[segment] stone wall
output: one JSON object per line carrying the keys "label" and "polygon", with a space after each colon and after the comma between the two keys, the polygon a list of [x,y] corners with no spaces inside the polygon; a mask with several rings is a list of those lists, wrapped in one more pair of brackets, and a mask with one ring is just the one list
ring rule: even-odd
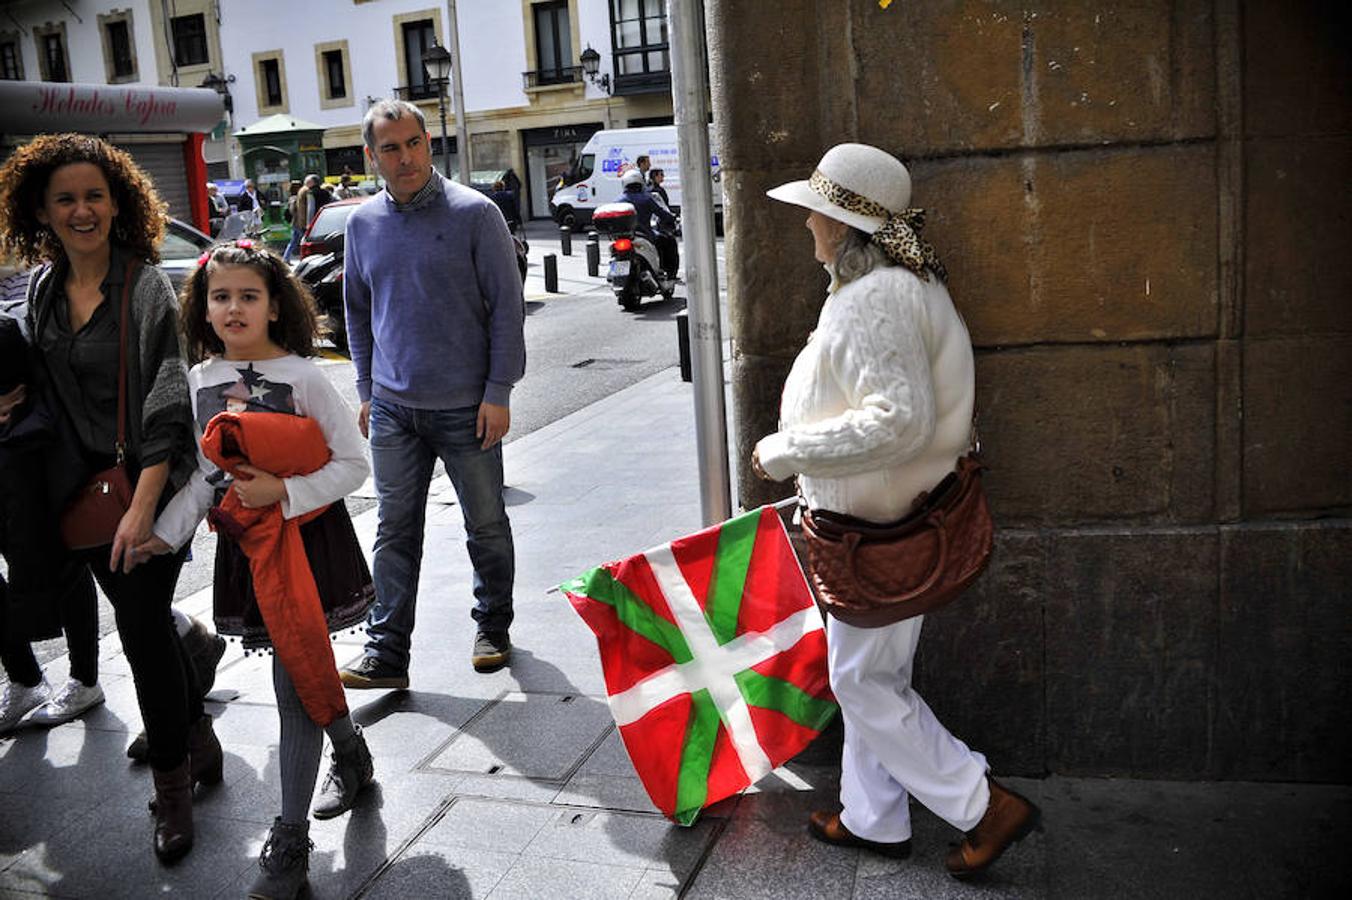
{"label": "stone wall", "polygon": [[[893,2],[884,10],[876,0],[707,0],[715,115],[722,137],[738,456],[775,425],[780,384],[819,311],[826,287],[799,210],[766,200],[766,187],[808,174],[825,148],[849,139],[875,144],[907,160],[931,240],[951,270],[950,288],[974,335],[988,491],[1002,532],[993,569],[967,597],[928,621],[920,659],[922,690],[941,716],[1004,771],[1348,781],[1352,730],[1344,699],[1352,685],[1352,276],[1348,173],[1352,168],[1352,59],[1344,42],[1352,17],[1343,4],[1296,2]],[[784,495],[738,466],[741,496],[755,503]]]}

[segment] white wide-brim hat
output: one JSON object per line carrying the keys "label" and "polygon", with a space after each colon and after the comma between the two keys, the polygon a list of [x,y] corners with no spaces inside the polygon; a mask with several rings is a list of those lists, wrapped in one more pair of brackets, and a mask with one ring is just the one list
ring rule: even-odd
{"label": "white wide-brim hat", "polygon": [[789,182],[767,191],[767,197],[813,210],[872,235],[885,223],[886,215],[874,214],[879,206],[891,214],[901,214],[910,206],[911,180],[905,165],[886,152],[872,146],[855,143],[844,143],[831,148],[821,158],[812,179]]}

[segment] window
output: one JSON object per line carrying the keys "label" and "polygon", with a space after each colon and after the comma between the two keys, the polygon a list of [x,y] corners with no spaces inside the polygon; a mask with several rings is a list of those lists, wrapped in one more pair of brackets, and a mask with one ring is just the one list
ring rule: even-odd
{"label": "window", "polygon": [[429,18],[402,23],[405,74],[409,100],[435,96],[437,92],[422,62],[423,54],[436,44],[434,24]]}
{"label": "window", "polygon": [[265,105],[269,107],[282,105],[283,100],[280,71],[280,63],[277,58],[263,59],[260,63],[260,79],[263,89],[263,95],[266,101]]}
{"label": "window", "polygon": [[0,41],[0,80],[23,80],[23,68],[19,45],[17,40],[7,38]]}
{"label": "window", "polygon": [[127,20],[116,20],[107,23],[108,46],[110,51],[111,75],[115,78],[129,78],[135,75],[135,67],[132,55],[130,35]]}
{"label": "window", "polygon": [[346,80],[342,50],[329,50],[322,53],[324,69],[328,88],[328,95],[330,99],[342,98],[347,96]]}
{"label": "window", "polygon": [[66,82],[70,80],[67,69],[63,33],[48,33],[40,36],[39,40],[46,71],[44,80],[54,82]]}
{"label": "window", "polygon": [[669,72],[670,64],[664,0],[610,0],[613,32],[613,45],[617,68],[616,73],[619,78]]}
{"label": "window", "polygon": [[533,9],[536,39],[537,71],[537,83],[542,85],[565,83],[575,80],[568,2],[554,2],[535,5]]}
{"label": "window", "polygon": [[204,14],[198,13],[193,15],[178,16],[171,19],[175,59],[177,66],[205,65],[209,63],[205,18]]}

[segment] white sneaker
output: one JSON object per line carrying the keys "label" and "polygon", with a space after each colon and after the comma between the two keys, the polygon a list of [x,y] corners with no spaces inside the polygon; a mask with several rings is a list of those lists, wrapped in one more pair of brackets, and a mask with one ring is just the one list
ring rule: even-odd
{"label": "white sneaker", "polygon": [[51,695],[51,687],[44,675],[36,686],[28,687],[10,681],[0,699],[0,734],[6,733],[15,727],[26,714],[46,702]]}
{"label": "white sneaker", "polygon": [[104,702],[105,696],[100,685],[88,686],[77,679],[71,677],[55,696],[33,714],[30,720],[32,724],[43,727],[51,727],[73,720],[91,708]]}

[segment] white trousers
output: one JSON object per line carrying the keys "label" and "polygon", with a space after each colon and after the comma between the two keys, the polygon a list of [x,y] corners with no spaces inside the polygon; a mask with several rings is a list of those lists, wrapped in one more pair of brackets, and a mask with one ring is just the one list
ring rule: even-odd
{"label": "white trousers", "polygon": [[831,686],[843,712],[845,730],[840,798],[843,806],[842,822],[854,835],[877,842],[899,842],[911,838],[908,794],[961,831],[972,830],[980,820],[990,803],[986,759],[950,734],[911,686],[914,657],[924,617],[916,617],[880,628],[856,628],[827,615],[828,660]]}

